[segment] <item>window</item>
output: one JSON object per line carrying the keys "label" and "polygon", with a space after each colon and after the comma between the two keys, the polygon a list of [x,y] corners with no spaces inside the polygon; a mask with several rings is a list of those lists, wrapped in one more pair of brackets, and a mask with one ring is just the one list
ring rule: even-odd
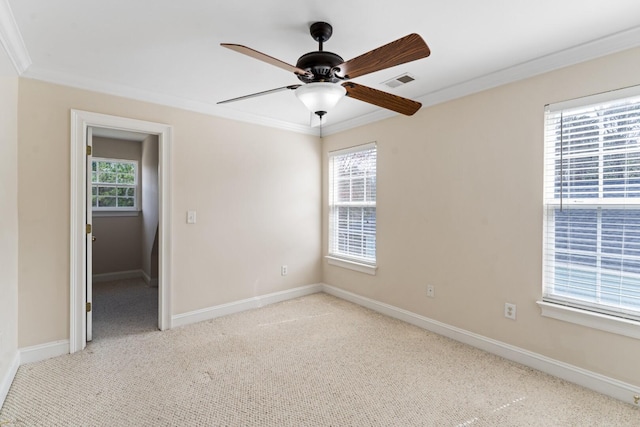
{"label": "window", "polygon": [[137,210],[137,186],[138,166],[137,161],[100,158],[94,157],[92,163],[92,205],[94,209],[113,210]]}
{"label": "window", "polygon": [[329,153],[329,257],[341,259],[364,265],[375,266],[376,260],[376,165],[377,153],[376,146],[374,143]]}
{"label": "window", "polygon": [[548,106],[545,116],[545,192],[543,302],[553,303],[633,321],[640,321],[640,88],[631,88]]}

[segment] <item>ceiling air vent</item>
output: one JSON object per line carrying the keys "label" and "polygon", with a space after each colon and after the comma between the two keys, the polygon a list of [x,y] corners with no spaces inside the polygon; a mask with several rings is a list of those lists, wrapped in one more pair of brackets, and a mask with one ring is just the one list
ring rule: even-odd
{"label": "ceiling air vent", "polygon": [[408,73],[405,73],[401,75],[393,78],[382,83],[383,84],[387,85],[388,87],[395,88],[397,87],[415,80],[415,77]]}

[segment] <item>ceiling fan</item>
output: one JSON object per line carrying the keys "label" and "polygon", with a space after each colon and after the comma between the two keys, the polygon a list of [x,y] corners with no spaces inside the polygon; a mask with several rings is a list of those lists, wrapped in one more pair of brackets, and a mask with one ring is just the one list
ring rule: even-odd
{"label": "ceiling fan", "polygon": [[310,27],[310,34],[319,44],[318,50],[304,54],[298,60],[295,66],[245,46],[236,44],[222,43],[222,46],[294,73],[303,84],[295,84],[226,100],[218,102],[218,104],[228,103],[287,90],[294,90],[297,96],[307,107],[312,112],[322,118],[330,108],[336,105],[343,95],[406,115],[412,115],[420,109],[422,103],[348,81],[351,79],[391,67],[430,56],[430,49],[419,34],[411,34],[347,61],[337,54],[323,50],[323,44],[332,36],[332,26],[325,22],[315,22]]}

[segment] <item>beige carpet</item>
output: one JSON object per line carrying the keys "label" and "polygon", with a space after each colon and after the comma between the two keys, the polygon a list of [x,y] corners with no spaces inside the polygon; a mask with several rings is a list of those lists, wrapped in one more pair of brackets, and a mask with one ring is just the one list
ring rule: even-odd
{"label": "beige carpet", "polygon": [[124,335],[137,334],[158,330],[158,287],[149,287],[142,278],[129,279],[98,283],[93,284],[93,339],[97,341],[120,337]]}
{"label": "beige carpet", "polygon": [[0,413],[1,426],[605,426],[640,426],[640,410],[634,407],[357,306],[324,294],[318,294],[164,332],[154,331],[95,341],[85,351],[21,367]]}

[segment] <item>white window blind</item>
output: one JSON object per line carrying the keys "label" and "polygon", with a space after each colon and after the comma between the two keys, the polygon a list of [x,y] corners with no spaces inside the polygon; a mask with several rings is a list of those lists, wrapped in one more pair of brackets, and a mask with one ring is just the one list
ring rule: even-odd
{"label": "white window blind", "polygon": [[640,88],[636,87],[548,106],[545,115],[544,244],[543,300],[573,307],[640,321]]}
{"label": "white window blind", "polygon": [[92,181],[92,205],[94,209],[117,210],[133,210],[137,209],[137,200],[138,166],[137,161],[131,160],[110,159],[94,157],[92,163],[91,179]]}
{"label": "white window blind", "polygon": [[329,153],[329,255],[375,266],[376,260],[376,168],[377,152],[375,144],[365,145]]}

